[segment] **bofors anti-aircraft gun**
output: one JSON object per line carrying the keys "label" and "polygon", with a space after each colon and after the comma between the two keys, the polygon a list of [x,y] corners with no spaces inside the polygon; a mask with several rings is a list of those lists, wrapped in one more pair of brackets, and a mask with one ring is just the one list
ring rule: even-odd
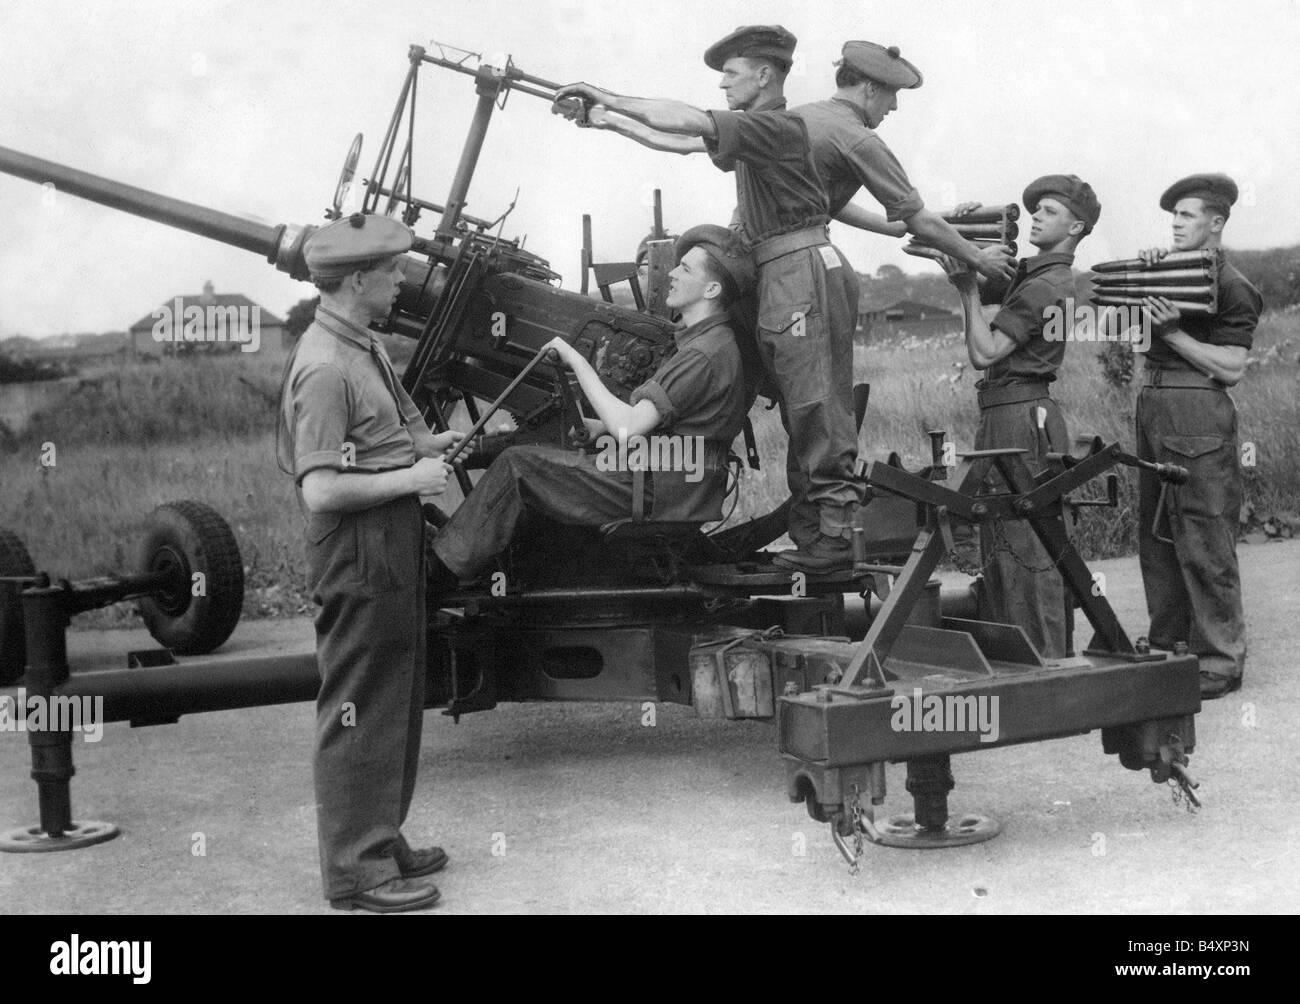
{"label": "bofors anti-aircraft gun", "polygon": [[[694,705],[701,715],[775,720],[790,798],[825,823],[851,864],[863,840],[900,846],[946,846],[990,838],[999,826],[982,815],[948,816],[951,754],[1102,730],[1104,749],[1196,801],[1186,765],[1200,703],[1196,659],[1133,645],[1066,536],[1068,506],[1115,503],[1115,478],[1109,475],[1110,502],[1067,501],[1067,495],[1123,463],[1176,484],[1186,472],[1143,462],[1095,439],[1080,456],[1050,455],[1051,469],[1034,478],[1017,450],[980,451],[945,467],[942,432],[934,432],[930,465],[908,472],[896,454],[858,469],[873,497],[860,513],[853,569],[809,578],[778,570],[763,549],[785,531],[787,505],[728,529],[627,520],[599,529],[551,525],[515,544],[493,584],[464,590],[429,612],[428,702],[455,716],[512,700],[664,701]],[[550,442],[577,448],[585,437],[580,392],[556,367],[536,364],[539,351],[556,334],[572,342],[624,400],[672,350],[673,326],[662,303],[672,241],[651,241],[648,291],[637,288],[634,263],[595,264],[585,221],[582,291],[563,290],[548,262],[499,234],[502,222],[466,214],[468,190],[490,120],[514,90],[554,102],[557,85],[517,69],[416,47],[359,211],[397,213],[413,228],[435,213],[438,225],[401,260],[405,279],[392,313],[375,327],[417,342],[402,381],[433,427],[443,430],[458,402],[478,430],[495,407],[513,416],[514,430],[483,437],[468,463],[483,467],[510,442]],[[181,714],[314,699],[318,680],[311,644],[255,646],[231,639],[243,599],[242,561],[227,523],[205,505],[188,501],[161,506],[150,519],[135,572],[75,583],[38,573],[19,540],[0,531],[0,686],[22,683],[28,701],[102,697],[103,719],[141,725],[173,723]],[[1066,583],[1071,610],[1082,609],[1095,634],[1081,653],[1045,661],[1018,628],[988,620],[980,586],[944,589],[932,575],[961,534],[1004,520],[1028,520]],[[295,278],[307,279],[302,250],[315,226],[261,224],[0,148],[0,170],[253,252]],[[440,205],[411,191],[415,99],[420,68],[431,65],[473,77],[477,106],[448,195]],[[64,725],[28,733],[41,822],[0,834],[0,850],[52,850],[81,846],[114,836],[111,824],[73,821],[71,731]],[[134,598],[160,648],[130,652],[124,666],[69,667],[66,627],[77,611]],[[885,797],[885,764],[904,762],[915,812],[876,821]],[[360,136],[349,152],[328,218],[341,216],[360,156]],[[611,286],[630,278],[635,307],[614,303]],[[981,727],[981,709],[995,708],[996,730]],[[866,409],[866,387],[857,393],[859,427]],[[462,466],[456,476],[467,493],[473,482]],[[602,298],[586,294],[590,274]]]}

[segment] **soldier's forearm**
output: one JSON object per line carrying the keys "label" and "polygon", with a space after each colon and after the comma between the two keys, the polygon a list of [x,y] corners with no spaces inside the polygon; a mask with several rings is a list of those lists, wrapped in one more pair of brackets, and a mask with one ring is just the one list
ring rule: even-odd
{"label": "soldier's forearm", "polygon": [[615,96],[607,107],[662,132],[698,137],[711,138],[716,134],[713,120],[706,112],[685,103],[666,99],[652,99]]}
{"label": "soldier's forearm", "polygon": [[961,236],[955,228],[936,213],[923,208],[905,221],[907,231],[922,241],[968,265],[978,266],[980,261],[976,246]]}
{"label": "soldier's forearm", "polygon": [[374,474],[344,473],[334,469],[322,468],[310,472],[303,478],[302,489],[304,505],[313,513],[350,512],[366,509],[414,492],[408,469]]}
{"label": "soldier's forearm", "polygon": [[[591,365],[583,358],[575,353],[569,360],[581,388],[598,417],[606,432],[613,434],[642,435],[654,428],[659,422],[658,412],[647,401],[635,406],[623,402],[607,388]],[[653,415],[647,413],[646,408],[653,410]]]}
{"label": "soldier's forearm", "polygon": [[835,217],[836,220],[859,229],[888,236],[900,238],[907,234],[907,226],[903,221],[891,222],[881,215],[869,211],[849,202]]}
{"label": "soldier's forearm", "polygon": [[1212,377],[1230,385],[1238,383],[1244,374],[1247,352],[1244,347],[1211,345],[1196,340],[1182,330],[1175,330],[1164,336],[1166,343],[1176,352],[1194,366]]}
{"label": "soldier's forearm", "polygon": [[702,138],[663,132],[652,128],[639,121],[617,113],[608,113],[604,122],[607,128],[640,144],[656,151],[677,153],[683,155],[706,152]]}
{"label": "soldier's forearm", "polygon": [[979,300],[978,286],[973,277],[964,277],[958,289],[964,316],[965,341],[971,365],[978,370],[986,369],[1008,353],[1007,344],[1012,340],[992,328]]}

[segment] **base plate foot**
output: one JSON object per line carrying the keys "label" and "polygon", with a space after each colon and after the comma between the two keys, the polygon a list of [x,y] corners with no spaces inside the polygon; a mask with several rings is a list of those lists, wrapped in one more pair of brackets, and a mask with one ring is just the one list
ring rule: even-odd
{"label": "base plate foot", "polygon": [[61,836],[52,837],[40,830],[39,825],[20,827],[0,832],[0,852],[33,853],[73,850],[108,841],[119,835],[119,827],[110,823],[95,821],[84,821],[75,824]]}

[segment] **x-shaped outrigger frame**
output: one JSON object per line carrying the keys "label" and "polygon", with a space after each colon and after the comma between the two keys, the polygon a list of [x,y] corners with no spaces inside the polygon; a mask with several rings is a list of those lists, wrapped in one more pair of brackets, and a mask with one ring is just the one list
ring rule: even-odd
{"label": "x-shaped outrigger frame", "polygon": [[[998,449],[975,451],[960,455],[961,462],[950,480],[954,487],[875,461],[865,471],[869,486],[912,499],[925,507],[925,523],[897,580],[845,670],[837,690],[855,686],[888,687],[883,666],[914,605],[942,557],[953,550],[952,520],[989,527],[999,520],[1028,520],[1096,634],[1084,654],[1105,655],[1135,662],[1161,658],[1136,651],[1106,598],[1094,591],[1092,577],[1064,529],[1065,496],[1119,464],[1143,469],[1172,484],[1185,483],[1189,472],[1178,466],[1148,462],[1122,451],[1118,443],[1106,446],[1096,437],[1087,455],[1079,460],[1067,454],[1047,453],[1049,468],[1035,478],[1025,462],[1023,449]],[[991,473],[997,472],[1008,491],[989,493]]]}

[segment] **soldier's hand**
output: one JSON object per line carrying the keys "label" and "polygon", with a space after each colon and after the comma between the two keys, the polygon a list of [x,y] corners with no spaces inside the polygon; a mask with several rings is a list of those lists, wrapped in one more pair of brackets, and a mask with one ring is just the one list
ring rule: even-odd
{"label": "soldier's hand", "polygon": [[579,97],[571,96],[563,99],[556,99],[551,108],[552,114],[562,115],[566,120],[574,122],[580,129],[589,126],[588,115],[589,108]]}
{"label": "soldier's hand", "polygon": [[1008,281],[1014,279],[1016,272],[1015,260],[1009,248],[1005,245],[981,247],[977,254],[978,262],[975,266],[978,272],[990,279],[1004,279]]}
{"label": "soldier's hand", "polygon": [[945,260],[940,262],[944,269],[949,281],[959,292],[974,291],[978,290],[978,277],[962,263],[956,261],[948,256],[944,256]]}
{"label": "soldier's hand", "polygon": [[556,91],[555,100],[557,106],[567,98],[575,98],[588,108],[594,105],[613,106],[615,99],[615,95],[588,84],[580,82],[561,87]]}
{"label": "soldier's hand", "polygon": [[1143,249],[1138,252],[1138,257],[1142,260],[1145,265],[1149,266],[1163,259],[1169,253],[1169,249],[1158,247],[1151,247],[1153,248]]}
{"label": "soldier's hand", "polygon": [[554,350],[560,357],[561,362],[570,368],[574,365],[572,361],[574,357],[581,357],[569,342],[557,335],[544,346],[545,349]]}
{"label": "soldier's hand", "polygon": [[[442,454],[446,454],[464,439],[465,433],[458,431],[451,430],[433,435],[434,447]],[[472,441],[458,454],[457,462],[473,453],[474,447]]]}
{"label": "soldier's hand", "polygon": [[1149,319],[1151,330],[1153,337],[1163,337],[1177,328],[1181,319],[1181,312],[1171,301],[1164,297],[1144,297],[1142,304],[1142,309]]}
{"label": "soldier's hand", "polygon": [[424,457],[418,460],[408,471],[412,491],[416,494],[422,496],[442,494],[446,489],[452,468],[440,459]]}
{"label": "soldier's hand", "polygon": [[586,117],[584,123],[580,121],[578,125],[603,130],[611,129],[609,117],[610,113],[607,107],[602,104],[596,104],[587,109]]}
{"label": "soldier's hand", "polygon": [[956,217],[960,217],[968,215],[976,211],[982,207],[982,203],[978,202],[964,202],[959,204],[953,209],[949,215]]}

